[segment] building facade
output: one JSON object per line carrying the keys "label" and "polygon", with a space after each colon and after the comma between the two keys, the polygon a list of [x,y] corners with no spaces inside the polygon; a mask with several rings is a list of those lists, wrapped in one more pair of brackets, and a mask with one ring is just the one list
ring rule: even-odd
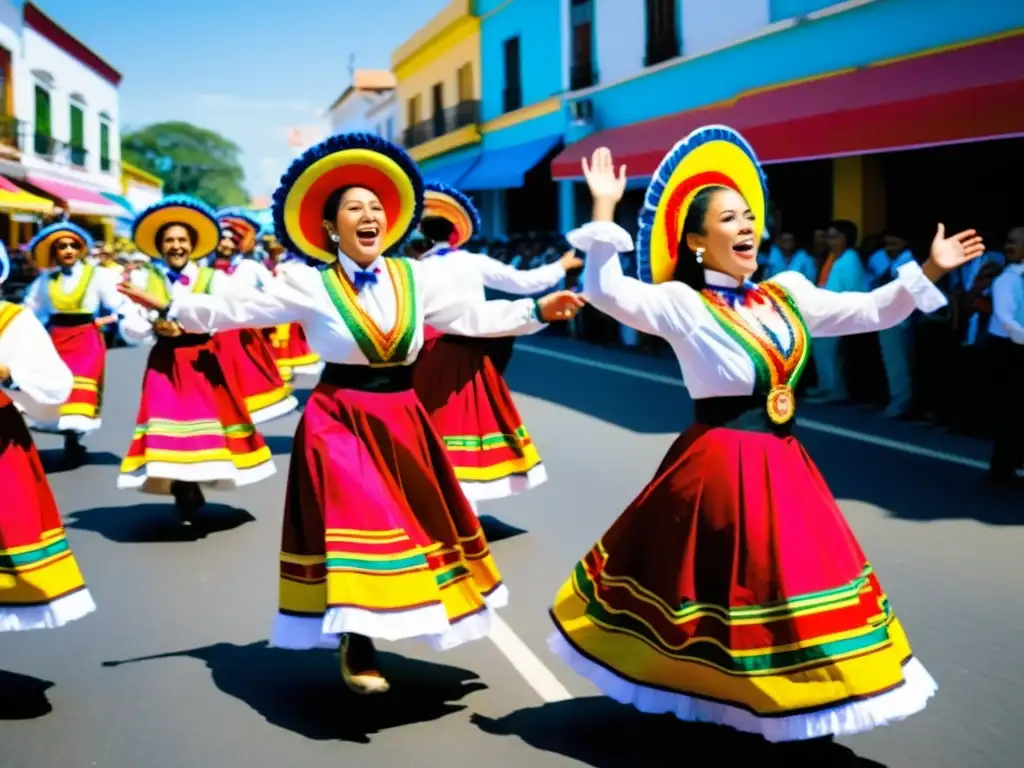
{"label": "building facade", "polygon": [[[1019,158],[1024,121],[1024,3],[975,4],[957,0],[933,0],[923,10],[921,0],[732,0],[729,13],[714,12],[720,4],[704,0],[644,0],[641,10],[616,0],[560,0],[564,11],[562,37],[568,147],[553,161],[554,177],[577,182],[570,208],[562,208],[561,228],[568,229],[586,219],[590,208],[580,182],[580,160],[599,146],[608,146],[628,167],[632,186],[642,189],[663,155],[690,130],[709,123],[729,124],[745,134],[767,167],[773,201],[783,212],[787,228],[815,229],[835,218],[851,219],[867,234],[919,217],[935,217],[931,209],[967,210],[971,202],[963,195],[942,199],[924,179],[942,180],[933,169],[938,163],[972,184],[983,182],[982,168],[997,166],[1000,153]],[[639,208],[643,193],[636,191],[626,207]]]}
{"label": "building facade", "polygon": [[21,176],[17,181],[35,193],[48,198],[97,235],[110,236],[114,220],[125,215],[125,209],[103,194],[119,195],[121,191],[118,87],[121,81],[120,73],[31,3],[25,3],[22,14],[21,58],[15,69],[14,111],[22,127]]}
{"label": "building facade", "polygon": [[480,46],[480,20],[474,9],[472,0],[451,0],[438,14],[392,53],[391,66],[396,79],[395,106],[397,137],[413,158],[420,164],[428,178],[454,183],[466,173],[479,157],[481,73]]}
{"label": "building facade", "polygon": [[327,114],[331,134],[354,132],[369,132],[390,137],[394,135],[394,125],[386,125],[390,115],[383,116],[372,114],[379,105],[393,97],[395,86],[395,76],[388,71],[372,70],[355,70],[352,74],[352,82],[328,109]]}
{"label": "building facade", "polygon": [[480,141],[477,158],[462,177],[450,180],[460,188],[476,195],[480,204],[484,234],[489,237],[527,231],[548,232],[558,228],[560,200],[559,185],[551,179],[550,160],[562,146],[565,125],[561,101],[563,60],[560,33],[565,7],[549,0],[520,0],[510,3],[499,0],[477,0],[476,9],[480,19],[481,71],[482,75]]}

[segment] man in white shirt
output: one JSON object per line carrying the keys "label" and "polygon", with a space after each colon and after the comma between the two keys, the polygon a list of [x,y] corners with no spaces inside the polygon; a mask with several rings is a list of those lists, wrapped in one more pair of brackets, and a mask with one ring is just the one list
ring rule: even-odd
{"label": "man in white shirt", "polygon": [[1016,471],[1024,462],[1024,398],[1021,393],[1024,380],[1024,226],[1010,230],[1004,251],[1008,266],[992,284],[992,313],[989,323],[989,357],[998,417],[994,421],[994,444],[989,471],[990,482],[997,484],[1013,484],[1016,480]]}

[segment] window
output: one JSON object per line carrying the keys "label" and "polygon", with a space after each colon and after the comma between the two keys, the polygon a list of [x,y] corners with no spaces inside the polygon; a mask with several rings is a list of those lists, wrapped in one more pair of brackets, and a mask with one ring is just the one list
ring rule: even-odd
{"label": "window", "polygon": [[109,121],[105,119],[101,119],[100,126],[100,170],[103,172],[110,172],[112,165],[110,155],[110,125]]}
{"label": "window", "polygon": [[34,94],[34,147],[36,154],[49,157],[53,153],[51,110],[51,102],[49,90],[36,84]]}
{"label": "window", "polygon": [[69,124],[70,128],[70,159],[72,164],[79,167],[84,167],[86,163],[86,157],[84,127],[84,109],[79,103],[72,102],[70,106]]}
{"label": "window", "polygon": [[414,126],[421,121],[421,97],[418,95],[408,99],[407,114],[407,125],[410,127]]}
{"label": "window", "polygon": [[521,80],[520,38],[516,36],[505,40],[504,45],[504,64],[505,86],[503,94],[503,111],[507,113],[518,109],[523,106]]}
{"label": "window", "polygon": [[444,99],[444,87],[443,83],[436,83],[432,88],[432,105],[433,109],[432,118],[433,136],[436,137],[446,134]]}
{"label": "window", "polygon": [[680,56],[679,37],[677,27],[677,19],[676,0],[645,0],[646,14],[646,47],[645,66],[650,66]]}

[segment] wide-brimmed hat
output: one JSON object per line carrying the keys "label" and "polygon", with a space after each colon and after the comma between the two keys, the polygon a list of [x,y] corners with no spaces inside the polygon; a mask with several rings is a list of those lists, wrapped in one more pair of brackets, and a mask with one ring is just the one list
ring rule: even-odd
{"label": "wide-brimmed hat", "polygon": [[80,244],[83,255],[94,246],[93,237],[86,231],[77,225],[69,221],[57,221],[42,228],[30,241],[26,247],[35,265],[39,268],[44,268],[51,265],[52,247],[57,241],[63,238],[72,238]]}
{"label": "wide-brimmed hat", "polygon": [[168,196],[150,206],[137,215],[133,224],[132,237],[139,251],[152,258],[162,259],[157,240],[157,235],[164,226],[172,224],[185,225],[194,231],[196,238],[191,255],[193,260],[202,258],[213,252],[219,243],[220,230],[214,210],[202,201],[190,196],[177,194]]}
{"label": "wide-brimmed hat", "polygon": [[679,142],[667,154],[652,177],[640,214],[636,247],[639,278],[647,282],[660,284],[673,278],[678,257],[679,243],[688,210],[695,197],[701,190],[711,186],[721,186],[733,189],[743,197],[753,214],[755,243],[760,243],[766,224],[767,184],[765,175],[751,146],[737,131],[725,126],[713,125],[697,129]]}
{"label": "wide-brimmed hat", "polygon": [[423,218],[438,217],[451,223],[455,230],[448,243],[452,248],[458,248],[470,240],[481,228],[481,221],[479,211],[468,196],[451,186],[438,182],[427,182],[425,186]]}
{"label": "wide-brimmed hat", "polygon": [[418,224],[423,209],[423,181],[417,166],[402,148],[375,135],[364,133],[351,133],[332,136],[307,150],[295,160],[283,176],[273,198],[273,217],[278,238],[288,251],[302,254],[314,260],[330,263],[337,259],[337,250],[323,226],[323,208],[329,197],[339,189],[355,186],[371,189],[382,202],[387,221],[386,230],[383,234],[383,252],[399,246]]}
{"label": "wide-brimmed hat", "polygon": [[238,248],[241,253],[249,253],[255,248],[258,234],[261,228],[260,223],[244,209],[236,207],[217,210],[217,219],[221,227],[226,227],[235,235]]}

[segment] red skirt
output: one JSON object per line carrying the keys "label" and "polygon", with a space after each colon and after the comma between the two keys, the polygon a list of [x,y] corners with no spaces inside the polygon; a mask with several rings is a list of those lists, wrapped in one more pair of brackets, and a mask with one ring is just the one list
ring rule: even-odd
{"label": "red skirt", "polygon": [[283,380],[275,360],[271,346],[259,331],[246,329],[218,333],[213,336],[213,343],[227,379],[237,385],[254,424],[259,424],[290,413],[298,407],[298,402],[291,394],[291,389]]}
{"label": "red skirt", "polygon": [[0,392],[0,486],[5,500],[0,506],[0,632],[58,627],[94,611],[95,607],[80,570],[67,542],[60,515],[37,452],[20,413],[8,397]]}
{"label": "red skirt", "polygon": [[854,733],[905,717],[923,708],[937,686],[916,658],[875,574],[818,470],[795,437],[698,425],[684,432],[674,443],[651,482],[576,567],[558,593],[551,613],[558,630],[550,639],[551,648],[610,697],[649,713],[671,713],[684,720],[721,723],[777,741]]}
{"label": "red skirt", "polygon": [[94,431],[101,426],[101,410],[106,351],[106,347],[102,332],[94,323],[92,316],[83,316],[81,325],[50,325],[49,334],[59,355],[74,376],[72,393],[66,402],[60,406],[58,421],[50,423],[42,423],[29,419],[32,429],[49,432],[72,432],[83,434]]}
{"label": "red skirt", "polygon": [[488,635],[492,608],[502,608],[508,597],[482,529],[461,490],[442,445],[408,379],[408,369],[361,369],[375,376],[406,377],[406,383],[390,391],[368,391],[357,381],[318,384],[308,401],[295,438],[288,480],[280,561],[279,611],[274,625],[272,644],[287,649],[338,648],[339,634],[350,632],[391,641],[420,636],[440,650]]}
{"label": "red skirt", "polygon": [[289,382],[295,374],[317,375],[321,368],[319,355],[311,350],[302,327],[298,322],[264,329],[265,338],[271,343],[274,356],[284,381]]}
{"label": "red skirt", "polygon": [[242,396],[234,382],[226,378],[210,336],[185,335],[175,338],[159,337],[149,356],[133,440],[122,463],[117,487],[140,489],[149,493],[170,494],[173,481],[196,482],[228,489],[257,482],[273,474],[275,470],[270,450],[252,422]]}
{"label": "red skirt", "polygon": [[524,491],[545,481],[546,473],[535,445],[525,427],[506,384],[494,365],[492,355],[504,356],[509,339],[475,339],[446,335],[426,342],[415,363],[414,382],[417,393],[447,449],[456,474],[467,496],[474,501],[505,497]]}

